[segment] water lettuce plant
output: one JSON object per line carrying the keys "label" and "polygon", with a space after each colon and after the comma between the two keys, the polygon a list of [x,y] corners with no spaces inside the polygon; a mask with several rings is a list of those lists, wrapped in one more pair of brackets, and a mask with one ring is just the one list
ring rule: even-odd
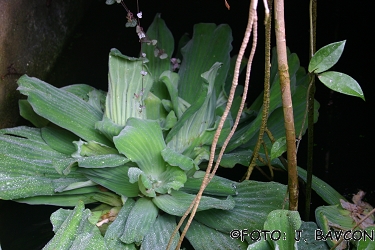
{"label": "water lettuce plant", "polygon": [[[30,204],[43,204],[74,207],[74,209],[58,209],[51,217],[55,236],[43,249],[165,249],[180,218],[189,207],[201,185],[214,134],[226,104],[235,60],[230,58],[232,35],[228,25],[196,24],[191,40],[182,39],[180,52],[183,58],[172,58],[174,51],[174,38],[158,13],[146,34],[156,40],[143,42],[141,57],[135,58],[126,56],[116,49],[111,49],[109,56],[108,93],[84,84],[78,84],[57,88],[38,79],[24,75],[18,81],[18,90],[28,98],[20,101],[20,114],[36,127],[24,126],[0,130],[0,198]],[[274,182],[244,181],[240,183],[215,175],[204,191],[197,213],[185,237],[195,249],[269,249],[298,245],[299,249],[323,249],[325,242],[313,242],[316,223],[302,222],[297,212],[283,210],[287,208],[285,201],[286,185]],[[236,164],[248,166],[261,121],[262,99],[261,94],[242,114],[239,127],[228,145],[221,162],[222,167],[233,168]],[[289,53],[288,58],[297,134],[303,120],[306,102],[306,90],[310,80],[295,54]],[[270,102],[268,128],[276,140],[285,136],[276,60],[274,56],[272,64]],[[314,177],[313,188],[332,205],[343,197],[322,181]],[[245,228],[249,232],[262,232],[259,230],[283,230],[289,240],[277,242],[270,239],[258,241],[261,237],[252,238],[245,234]],[[233,118],[238,109],[242,92],[238,92],[234,101],[233,115],[228,115],[218,145],[220,149],[233,124]],[[270,151],[273,143],[268,137],[264,137],[265,148],[260,156],[267,158],[266,151]],[[303,230],[305,239],[296,243],[293,230]],[[272,162],[273,166],[283,168],[282,164],[276,157]],[[85,204],[99,204],[95,209],[86,209]],[[172,240],[172,249],[177,245],[179,233]],[[300,175],[303,179],[307,174],[300,168]],[[319,105],[316,101],[315,120]],[[259,161],[258,166],[266,164]]]}

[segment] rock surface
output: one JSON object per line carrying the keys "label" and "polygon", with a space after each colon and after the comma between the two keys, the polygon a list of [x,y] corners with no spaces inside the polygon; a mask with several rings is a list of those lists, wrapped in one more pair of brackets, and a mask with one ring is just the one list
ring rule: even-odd
{"label": "rock surface", "polygon": [[21,75],[26,74],[42,79],[45,78],[53,66],[66,42],[76,26],[81,20],[85,12],[92,3],[90,0],[81,1],[67,0],[49,0],[45,1],[11,0],[13,1],[0,0],[0,82],[0,128],[11,127],[18,125],[20,121],[18,107],[18,100],[21,96],[16,90],[17,86],[16,81]]}

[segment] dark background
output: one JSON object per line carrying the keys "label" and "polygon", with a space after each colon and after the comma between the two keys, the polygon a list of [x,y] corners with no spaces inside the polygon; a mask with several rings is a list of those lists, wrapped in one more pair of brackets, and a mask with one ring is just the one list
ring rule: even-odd
{"label": "dark background", "polygon": [[[371,87],[373,83],[370,79],[374,64],[371,60],[373,57],[370,21],[369,8],[364,2],[334,1],[318,1],[317,48],[321,48],[329,43],[346,40],[344,53],[333,70],[345,73],[357,80],[365,94],[366,102],[359,98],[342,95],[331,91],[318,81],[316,85],[316,98],[320,104],[319,119],[315,129],[314,174],[323,179],[348,198],[360,189],[367,192],[366,200],[375,206],[375,193],[373,167],[370,161],[374,149],[372,128],[375,123],[372,119],[374,98],[371,94]],[[126,55],[135,56],[139,54],[140,45],[134,28],[125,28],[126,13],[120,5],[106,6],[104,1],[93,1],[83,21],[66,47],[51,74],[46,81],[56,86],[60,86],[78,83],[84,83],[106,90],[107,86],[108,54],[111,48],[116,48]],[[226,23],[231,26],[233,33],[233,55],[238,52],[247,23],[248,15],[249,1],[228,0],[231,10],[227,10],[223,1],[203,0],[178,1],[162,0],[147,0],[139,2],[143,17],[140,24],[147,29],[157,12],[163,17],[175,38],[175,43],[185,33],[192,35],[194,24],[199,22]],[[53,234],[49,225],[49,215],[58,208],[22,205],[6,202],[1,205],[1,225],[0,238],[2,249],[40,249]],[[285,5],[286,31],[287,46],[299,56],[301,65],[307,68],[309,51],[309,36],[308,1],[286,0]],[[248,102],[258,96],[262,88],[263,82],[264,53],[263,10],[262,0],[258,2],[259,15],[258,34],[259,40],[251,77]],[[298,156],[298,166],[306,167],[306,146],[307,138],[303,138]],[[136,14],[136,1],[126,1],[127,7]],[[222,173],[239,179],[233,169]],[[313,199],[313,206],[323,205],[319,199]],[[286,181],[286,176],[280,175],[278,181]],[[254,173],[254,179],[261,178],[260,173]],[[21,227],[16,221],[25,222]]]}

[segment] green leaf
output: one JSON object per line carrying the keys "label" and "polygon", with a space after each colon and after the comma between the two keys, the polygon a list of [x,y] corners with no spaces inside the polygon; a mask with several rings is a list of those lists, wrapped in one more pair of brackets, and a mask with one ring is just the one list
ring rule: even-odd
{"label": "green leaf", "polygon": [[35,112],[30,104],[27,100],[19,100],[19,102],[20,116],[29,121],[36,127],[40,128],[46,126],[49,122],[48,120],[42,117],[35,113]]}
{"label": "green leaf", "polygon": [[112,168],[81,168],[77,171],[85,175],[89,179],[98,184],[120,195],[128,197],[137,197],[139,193],[139,189],[137,183],[130,183],[129,180],[128,173],[129,167],[125,166],[119,166]]}
{"label": "green leaf", "polygon": [[193,159],[197,156],[194,152],[195,148],[204,144],[212,142],[212,136],[209,130],[215,126],[216,95],[215,94],[214,83],[217,76],[218,69],[221,67],[221,63],[215,63],[210,70],[202,74],[202,77],[205,83],[202,92],[192,106],[189,107],[183,114],[177,123],[169,133],[166,139],[167,145],[175,151],[183,154]]}
{"label": "green leaf", "polygon": [[[144,238],[140,250],[147,250],[151,249],[156,250],[165,250],[167,246],[173,231],[177,225],[175,216],[172,216],[167,214],[163,214],[158,216],[155,222],[150,229],[150,233],[146,234]],[[175,249],[180,236],[178,232],[174,238],[171,245],[171,249]]]}
{"label": "green leaf", "polygon": [[135,202],[133,199],[128,198],[125,202],[118,214],[115,220],[108,227],[105,234],[104,238],[106,242],[108,249],[115,249],[136,250],[135,246],[132,242],[132,244],[126,244],[121,241],[120,238],[123,235],[126,222],[131,211],[134,206]]}
{"label": "green leaf", "polygon": [[366,236],[365,231],[366,233],[367,231],[367,235],[373,235],[375,230],[375,226],[369,226],[371,227],[367,227],[363,233],[364,237],[360,240],[358,242],[357,249],[368,250],[375,249],[375,241]]}
{"label": "green leaf", "polygon": [[70,132],[59,127],[53,126],[47,126],[49,127],[45,127],[41,128],[41,134],[44,141],[52,148],[57,151],[65,154],[70,155],[75,152],[76,149],[72,141],[76,141],[80,139],[74,134]]}
{"label": "green leaf", "polygon": [[202,73],[208,71],[212,66],[214,64],[218,62],[223,64],[223,66],[216,77],[214,86],[216,96],[218,96],[223,87],[229,67],[231,46],[232,39],[231,30],[228,25],[203,24],[203,23],[194,25],[194,30],[193,37],[181,50],[183,57],[182,63],[179,70],[180,80],[178,88],[180,97],[192,104],[196,101],[197,95],[202,90],[202,80],[200,76]]}
{"label": "green leaf", "polygon": [[[317,238],[322,240],[323,236],[329,246],[332,247],[334,243],[331,238],[338,242],[340,235],[338,234],[334,234],[332,230],[334,225],[339,225],[341,231],[344,230],[349,230],[354,227],[356,223],[351,216],[351,212],[347,210],[342,208],[338,205],[334,205],[332,206],[324,206],[318,207],[315,211],[315,216],[317,224],[320,228],[318,232],[316,232]],[[326,237],[331,230],[331,237]]]}
{"label": "green leaf", "polygon": [[93,141],[85,142],[81,140],[77,141],[72,142],[76,148],[76,152],[75,152],[71,155],[75,158],[78,158],[94,156],[101,155],[114,154],[118,154],[117,150],[111,147],[109,147],[103,144],[98,143]]}
{"label": "green leaf", "polygon": [[[171,64],[170,60],[172,56],[174,48],[174,39],[172,34],[161,17],[161,13],[157,13],[155,16],[153,21],[147,31],[147,35],[150,39],[157,40],[157,45],[149,45],[146,43],[142,43],[142,50],[146,55],[146,56],[149,61],[147,65],[150,72],[154,81],[151,91],[162,100],[168,97],[167,91],[164,85],[159,81],[159,77],[164,71],[171,70]],[[155,48],[161,54],[165,53],[167,56],[167,58],[161,59],[159,55],[154,55]],[[177,98],[177,94],[175,97]]]}
{"label": "green leaf", "polygon": [[281,210],[273,210],[267,217],[267,219],[264,224],[264,229],[273,232],[280,232],[278,236],[272,236],[281,239],[276,241],[269,238],[267,239],[269,243],[277,249],[299,249],[296,246],[295,236],[295,232],[301,227],[302,222],[300,217],[298,211]]}
{"label": "green leaf", "polygon": [[5,129],[0,130],[0,190],[2,199],[15,199],[43,195],[53,195],[56,191],[64,188],[70,184],[81,181],[88,180],[80,174],[75,173],[71,173],[67,176],[60,175],[55,168],[54,162],[58,159],[70,159],[64,154],[54,150],[46,144],[41,135],[40,129],[25,127],[15,127],[17,128]]}
{"label": "green leaf", "polygon": [[187,171],[194,168],[197,170],[199,169],[197,165],[194,163],[193,159],[190,158],[184,155],[179,153],[168,147],[167,147],[163,149],[161,153],[164,160],[172,166],[177,166],[181,168],[183,170]]}
{"label": "green leaf", "polygon": [[346,40],[338,42],[332,43],[323,47],[316,52],[311,59],[308,67],[308,71],[311,73],[320,73],[329,69],[336,64],[340,57],[344,49],[345,44]]}
{"label": "green leaf", "polygon": [[94,156],[84,157],[78,159],[78,163],[79,167],[88,168],[101,168],[116,167],[124,164],[128,162],[129,160],[125,157],[121,155],[115,154],[108,154],[104,155],[98,155]]}
{"label": "green leaf", "polygon": [[[236,183],[225,178],[217,176],[213,176],[213,177],[208,185],[205,189],[203,193],[204,194],[209,195],[220,196],[237,195],[237,192],[235,187]],[[184,185],[185,186],[179,190],[194,194],[198,193],[199,190],[203,180],[203,177],[195,177],[195,175],[202,171],[197,171],[194,175],[194,177],[192,177],[188,178]]]}
{"label": "green leaf", "polygon": [[225,250],[229,249],[234,250],[247,250],[247,243],[239,241],[241,239],[232,239],[229,234],[220,232],[206,226],[194,220],[193,220],[186,234],[186,237],[194,248],[195,249],[209,250],[213,249],[218,250]]}
{"label": "green leaf", "polygon": [[286,137],[282,137],[278,139],[277,139],[272,146],[271,151],[271,160],[276,158],[282,155],[287,150],[286,145]]}
{"label": "green leaf", "polygon": [[319,80],[325,85],[329,88],[337,92],[352,96],[360,97],[361,99],[365,100],[362,89],[361,88],[357,81],[355,80],[351,77],[350,76],[343,73],[331,71],[327,71],[322,73],[318,75]]}
{"label": "green leaf", "polygon": [[316,240],[315,232],[316,233],[318,229],[316,223],[312,222],[302,222],[301,228],[297,231],[296,235],[296,239],[300,239],[297,243],[298,249],[301,250],[320,250],[324,249],[329,250],[328,246],[325,242],[325,241],[320,240]]}
{"label": "green leaf", "polygon": [[83,202],[79,202],[73,211],[69,210],[60,209],[51,215],[51,221],[53,225],[53,229],[55,233],[55,235],[47,245],[43,249],[47,250],[50,249],[60,249],[62,250],[75,249],[79,250],[84,249],[106,249],[106,247],[104,239],[101,235],[99,229],[95,225],[90,223],[88,219],[91,214],[90,210],[84,208]]}
{"label": "green leaf", "polygon": [[109,81],[108,92],[106,100],[106,106],[105,115],[117,125],[124,126],[129,117],[135,117],[145,119],[146,117],[146,112],[143,112],[143,108],[144,101],[147,97],[153,82],[150,74],[142,75],[141,71],[147,72],[148,71],[144,63],[146,58],[134,58],[123,55],[117,49],[112,49],[109,56]]}
{"label": "green leaf", "polygon": [[[188,194],[184,192],[172,190],[170,194],[161,195],[157,196],[152,199],[154,203],[157,206],[166,213],[178,216],[182,216],[188,208],[194,199],[196,195]],[[218,209],[229,210],[234,207],[235,203],[232,197],[228,196],[226,200],[214,198],[206,196],[202,196],[198,209],[198,211],[201,211],[214,208]]]}
{"label": "green leaf", "polygon": [[[331,205],[339,204],[341,199],[346,201],[346,199],[339,193],[324,181],[313,175],[312,178],[312,189],[326,202]],[[298,175],[302,180],[306,182],[307,178],[307,174],[306,170],[300,167],[298,167]],[[284,166],[280,161],[279,159],[275,159],[272,165],[274,166],[278,166],[287,171],[287,170]]]}
{"label": "green leaf", "polygon": [[137,244],[141,243],[146,234],[155,232],[150,232],[150,229],[154,223],[158,214],[158,208],[154,205],[152,201],[147,198],[139,198],[136,202],[129,215],[126,223],[123,235],[120,238],[123,242],[128,244],[133,243]]}
{"label": "green leaf", "polygon": [[247,229],[250,231],[263,229],[263,225],[269,213],[276,209],[280,209],[287,205],[285,202],[286,186],[275,182],[265,182],[267,183],[252,181],[245,181],[240,183],[236,183],[236,190],[239,194],[233,197],[235,204],[234,208],[230,210],[211,209],[206,211],[202,211],[197,213],[194,219],[212,228],[228,234],[234,229]]}
{"label": "green leaf", "polygon": [[165,144],[160,126],[156,121],[136,119],[137,118],[129,118],[126,125],[119,135],[114,137],[114,142],[119,152],[123,154],[131,161],[137,163],[140,169],[148,175],[153,175],[157,176],[164,172],[166,168],[165,163],[161,155],[161,151],[165,148]]}
{"label": "green leaf", "polygon": [[28,101],[31,105],[36,113],[63,128],[67,129],[86,141],[96,141],[108,145],[112,143],[95,129],[95,123],[102,119],[103,114],[86,102],[70,92],[54,87],[38,79],[24,75],[18,81],[18,90],[24,95],[28,96]]}
{"label": "green leaf", "polygon": [[179,74],[169,71],[164,71],[160,76],[160,81],[162,81],[165,85],[167,87],[174,111],[178,118],[180,118],[183,112],[182,111],[179,106],[178,89]]}

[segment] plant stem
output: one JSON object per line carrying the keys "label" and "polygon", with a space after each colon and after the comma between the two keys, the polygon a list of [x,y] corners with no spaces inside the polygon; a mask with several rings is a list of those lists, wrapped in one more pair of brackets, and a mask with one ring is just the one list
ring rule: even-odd
{"label": "plant stem", "polygon": [[288,179],[289,201],[289,209],[293,211],[298,210],[298,178],[297,167],[296,144],[296,138],[295,134],[293,110],[290,85],[290,79],[288,70],[288,66],[286,48],[285,30],[284,9],[284,0],[275,0],[274,4],[275,14],[275,24],[276,42],[278,62],[278,68],[280,80],[280,87],[282,94],[282,98],[284,117],[284,122],[286,134],[288,169]]}
{"label": "plant stem", "polygon": [[[311,78],[311,82],[309,86],[309,90],[307,94],[308,96],[308,103],[307,101],[308,109],[308,145],[307,168],[306,192],[305,209],[305,220],[308,221],[310,216],[311,193],[312,185],[312,180],[313,158],[313,152],[314,142],[313,138],[314,126],[314,105],[315,83],[315,76],[314,74],[310,76]],[[314,54],[316,50],[316,29],[317,7],[317,0],[310,0],[310,59]]]}

